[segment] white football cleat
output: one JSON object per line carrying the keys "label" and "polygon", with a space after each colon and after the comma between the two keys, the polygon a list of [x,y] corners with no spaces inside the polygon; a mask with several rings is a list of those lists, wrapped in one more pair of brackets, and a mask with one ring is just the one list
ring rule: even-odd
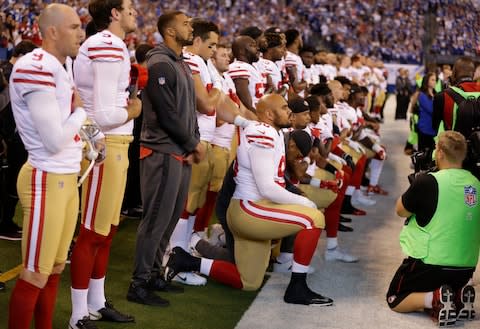
{"label": "white football cleat", "polygon": [[196,286],[202,286],[206,285],[207,281],[207,279],[193,272],[180,272],[171,280],[182,284]]}
{"label": "white football cleat", "polygon": [[327,249],[324,256],[326,261],[331,261],[335,260],[347,263],[351,263],[358,262],[359,258],[355,256],[349,254],[343,251],[337,246],[336,248],[332,249]]}

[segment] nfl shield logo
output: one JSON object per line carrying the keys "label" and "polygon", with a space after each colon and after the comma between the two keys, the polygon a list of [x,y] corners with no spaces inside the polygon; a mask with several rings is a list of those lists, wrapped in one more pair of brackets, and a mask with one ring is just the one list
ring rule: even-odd
{"label": "nfl shield logo", "polygon": [[164,85],[166,81],[165,78],[166,77],[160,77],[159,76],[158,81],[160,85]]}
{"label": "nfl shield logo", "polygon": [[464,189],[464,200],[465,204],[469,207],[474,207],[477,203],[477,190],[472,186],[465,186]]}

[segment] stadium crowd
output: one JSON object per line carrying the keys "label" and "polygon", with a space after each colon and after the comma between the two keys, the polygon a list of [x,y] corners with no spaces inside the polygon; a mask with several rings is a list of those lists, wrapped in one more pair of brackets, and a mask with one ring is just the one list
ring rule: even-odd
{"label": "stadium crowd", "polygon": [[[350,215],[362,216],[389,192],[379,184],[388,150],[382,143],[381,127],[386,99],[387,73],[380,58],[410,62],[420,61],[423,15],[433,7],[450,2],[396,1],[381,5],[372,1],[348,1],[335,6],[319,0],[306,7],[305,2],[177,1],[170,2],[118,0],[71,1],[43,6],[48,2],[10,3],[5,9],[3,35],[12,46],[14,57],[3,63],[2,92],[2,122],[12,120],[0,148],[5,155],[11,142],[24,144],[29,159],[6,176],[18,180],[1,204],[14,209],[19,199],[24,213],[22,229],[5,216],[0,219],[1,238],[22,241],[23,269],[11,293],[9,308],[9,329],[27,329],[34,318],[36,328],[51,328],[60,276],[70,255],[72,313],[69,322],[70,329],[97,329],[97,320],[125,323],[135,321],[133,316],[116,309],[104,294],[111,245],[118,229],[124,196],[141,195],[141,204],[132,204],[140,213],[132,275],[126,299],[135,304],[169,307],[168,293],[184,291],[180,284],[204,286],[209,278],[237,289],[254,290],[260,289],[267,269],[291,275],[282,300],[290,304],[331,306],[334,300],[310,289],[306,279],[323,230],[326,236],[325,262],[357,263],[358,257],[342,247],[340,232],[352,232]],[[421,271],[423,282],[400,266],[388,292],[387,302],[394,311],[407,312],[425,308],[440,326],[475,318],[473,307],[475,289],[468,283],[478,261],[480,221],[448,218],[459,225],[439,225],[439,213],[416,202],[418,195],[428,195],[433,208],[455,193],[451,206],[469,219],[480,217],[477,193],[480,181],[460,166],[466,154],[466,138],[456,132],[439,133],[437,146],[432,118],[437,74],[429,72],[415,95],[419,108],[417,127],[428,126],[428,131],[418,130],[418,145],[421,150],[436,148],[435,156],[440,172],[429,176],[428,186],[418,180],[397,202],[397,214],[408,218],[400,240],[410,270]],[[475,66],[471,60],[462,59],[444,79],[439,92],[451,83],[471,83]],[[317,30],[334,51],[318,51],[307,44]],[[220,224],[210,229],[210,221],[214,212]],[[317,5],[325,9],[317,18],[312,16]],[[407,82],[397,82],[406,85],[405,98],[411,97]],[[453,187],[448,184],[449,173],[455,176]],[[447,228],[453,238],[442,240]],[[437,279],[424,287],[431,274]],[[76,224],[80,226],[78,236],[73,238]],[[452,245],[459,245],[459,252],[451,252]],[[249,20],[254,7],[258,15]],[[180,9],[169,13],[166,7]],[[403,109],[397,119],[406,117]]]}
{"label": "stadium crowd", "polygon": [[[418,64],[422,61],[422,40],[425,34],[424,23],[427,13],[433,10],[437,23],[432,49],[432,54],[474,55],[479,53],[478,45],[480,41],[477,31],[480,27],[479,9],[469,0],[456,1],[446,0],[369,1],[359,0],[350,0],[334,3],[327,0],[299,1],[295,0],[249,1],[177,0],[166,2],[160,1],[138,0],[134,2],[142,15],[137,16],[138,30],[129,36],[127,43],[132,51],[138,43],[158,44],[162,39],[156,28],[156,18],[167,10],[174,8],[190,13],[192,17],[202,17],[215,22],[219,27],[223,41],[231,42],[241,29],[247,19],[254,26],[276,26],[283,30],[294,27],[304,32],[304,41],[315,46],[335,53],[351,55],[358,53],[375,57],[387,62]],[[5,1],[2,6],[0,30],[1,31],[0,48],[10,49],[23,39],[33,40],[37,45],[40,41],[36,17],[45,4],[52,2],[51,0],[21,1]],[[66,0],[62,2],[75,7],[83,24],[88,22],[87,0]]]}

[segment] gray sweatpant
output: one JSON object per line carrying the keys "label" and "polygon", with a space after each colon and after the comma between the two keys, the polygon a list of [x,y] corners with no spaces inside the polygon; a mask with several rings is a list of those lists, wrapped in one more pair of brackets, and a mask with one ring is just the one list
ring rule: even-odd
{"label": "gray sweatpant", "polygon": [[162,258],[171,235],[184,208],[188,193],[188,188],[191,175],[191,166],[185,164],[168,154],[155,152],[140,161],[140,180],[143,208],[143,218],[138,226],[133,277],[133,281],[139,282],[149,280],[157,257]]}

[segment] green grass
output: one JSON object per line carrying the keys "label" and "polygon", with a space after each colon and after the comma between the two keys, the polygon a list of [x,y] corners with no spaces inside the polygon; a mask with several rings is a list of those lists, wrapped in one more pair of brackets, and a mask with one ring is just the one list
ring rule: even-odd
{"label": "green grass", "polygon": [[[205,287],[195,287],[185,286],[184,294],[158,294],[170,301],[171,305],[165,308],[151,307],[128,302],[125,298],[132,272],[135,236],[138,220],[126,219],[121,223],[120,228],[114,239],[106,282],[106,290],[107,298],[113,301],[115,307],[135,316],[137,322],[133,324],[116,324],[105,322],[98,322],[98,327],[102,329],[114,328],[119,329],[178,329],[213,329],[234,328],[243,314],[258,293],[235,290],[209,280]],[[70,292],[70,278],[69,267],[67,264],[62,280],[57,299],[53,328],[66,328],[71,311]],[[0,240],[0,270],[5,271],[12,268],[21,263],[20,242],[13,242]],[[6,328],[9,295],[14,284],[14,280],[7,282],[7,291],[0,294],[0,328]]]}

